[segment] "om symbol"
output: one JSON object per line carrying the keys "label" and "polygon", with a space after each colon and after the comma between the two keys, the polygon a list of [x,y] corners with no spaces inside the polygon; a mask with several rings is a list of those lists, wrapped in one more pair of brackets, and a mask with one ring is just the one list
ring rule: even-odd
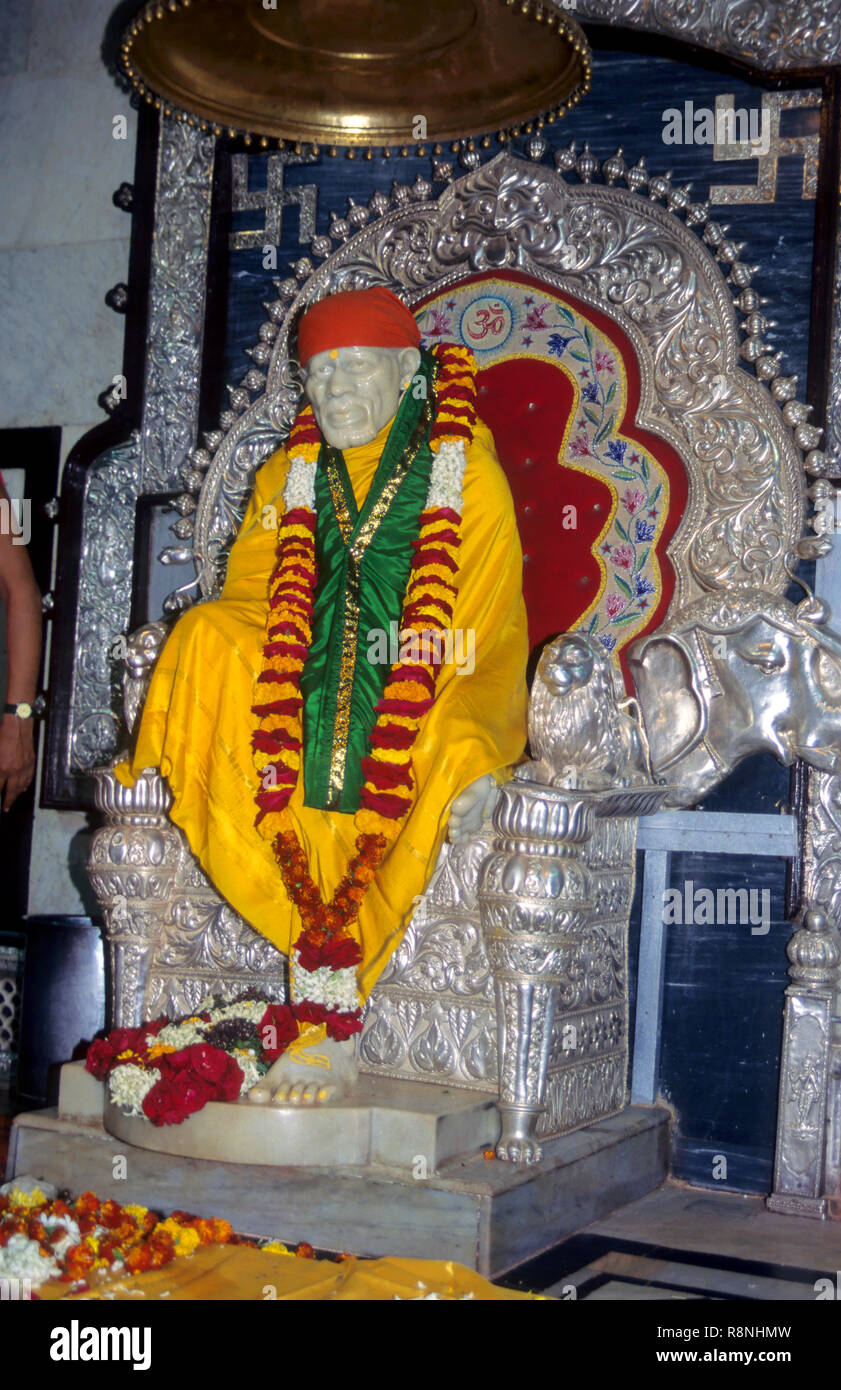
{"label": "om symbol", "polygon": [[506,303],[495,298],[483,297],[471,302],[461,319],[461,331],[463,339],[467,345],[485,351],[500,346],[508,336],[512,327],[512,314]]}

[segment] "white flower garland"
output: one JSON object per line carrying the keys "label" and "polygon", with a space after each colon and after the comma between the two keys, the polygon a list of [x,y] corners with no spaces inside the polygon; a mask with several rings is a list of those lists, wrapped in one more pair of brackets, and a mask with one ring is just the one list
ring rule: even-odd
{"label": "white flower garland", "polygon": [[21,1233],[11,1235],[5,1247],[0,1249],[0,1278],[6,1279],[29,1280],[32,1285],[38,1285],[60,1273],[60,1267],[56,1260],[45,1256],[41,1251],[38,1242]]}
{"label": "white flower garland", "polygon": [[289,511],[300,507],[315,512],[315,480],[318,461],[308,461],[299,455],[291,459],[284,489],[284,510]]}
{"label": "white flower garland", "polygon": [[[82,1238],[81,1232],[75,1220],[69,1216],[45,1215],[39,1218],[45,1229],[50,1232],[56,1229],[64,1230],[64,1234],[53,1246],[54,1253],[61,1260],[70,1248],[81,1242]],[[93,1233],[96,1236],[103,1234],[104,1228],[96,1226]]]}
{"label": "white flower garland", "polygon": [[292,998],[298,1002],[307,1002],[323,1006],[332,1011],[347,1012],[356,1010],[360,1006],[355,969],[351,967],[333,971],[329,966],[310,971],[303,970],[293,953],[291,957]]}
{"label": "white flower garland", "polygon": [[181,1023],[173,1023],[165,1025],[150,1044],[147,1039],[147,1045],[153,1046],[157,1043],[167,1045],[179,1050],[200,1042],[204,1041],[204,1034],[201,1029],[204,1025],[198,1026],[188,1020]]}
{"label": "white flower garland", "polygon": [[160,1072],[156,1069],[148,1069],[129,1063],[116,1066],[108,1078],[108,1087],[111,1100],[126,1115],[143,1116],[142,1104],[147,1094],[160,1079]]}
{"label": "white flower garland", "polygon": [[261,1077],[262,1073],[258,1065],[256,1052],[249,1048],[234,1048],[231,1054],[243,1073],[243,1080],[240,1090],[241,1096],[251,1089]]}
{"label": "white flower garland", "polygon": [[264,1001],[247,1000],[240,1003],[227,1005],[210,1011],[210,1022],[203,1027],[209,1028],[216,1023],[234,1018],[241,1018],[258,1024],[265,1013],[266,1005]]}
{"label": "white flower garland", "polygon": [[443,441],[437,451],[433,453],[433,459],[426,505],[426,510],[436,510],[440,508],[447,508],[461,515],[462,506],[463,480],[467,462],[465,445],[462,440],[447,440]]}
{"label": "white flower garland", "polygon": [[[464,440],[446,439],[434,450],[426,506],[427,510],[448,508],[460,514],[463,500],[463,480],[467,461]],[[315,483],[318,461],[309,461],[301,456],[295,456],[290,463],[283,494],[284,511],[302,508],[315,513]]]}
{"label": "white flower garland", "polygon": [[266,1006],[264,1001],[245,1000],[237,1003],[221,1004],[212,996],[207,996],[198,1007],[197,1016],[204,1013],[209,1014],[209,1022],[200,1024],[203,1029],[210,1028],[213,1024],[234,1017],[238,1017],[258,1023]]}

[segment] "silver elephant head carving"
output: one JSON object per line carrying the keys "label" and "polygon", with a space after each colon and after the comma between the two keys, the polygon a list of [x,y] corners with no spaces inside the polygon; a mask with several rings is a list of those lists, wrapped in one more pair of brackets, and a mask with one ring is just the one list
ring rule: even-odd
{"label": "silver elephant head carving", "polygon": [[644,730],[635,700],[624,698],[621,680],[604,647],[587,633],[572,632],[555,639],[545,647],[539,659],[532,689],[529,710],[529,738],[533,761],[530,775],[553,786],[599,790],[610,787],[639,786],[653,782]]}
{"label": "silver elephant head carving", "polygon": [[814,767],[833,772],[841,770],[841,638],[827,626],[830,611],[814,597],[797,604],[759,589],[744,589],[726,594],[709,594],[686,608],[655,633],[631,645],[628,658],[648,736],[655,773],[672,784],[666,803],[673,806],[693,805],[748,755],[769,750],[786,765],[801,757]]}

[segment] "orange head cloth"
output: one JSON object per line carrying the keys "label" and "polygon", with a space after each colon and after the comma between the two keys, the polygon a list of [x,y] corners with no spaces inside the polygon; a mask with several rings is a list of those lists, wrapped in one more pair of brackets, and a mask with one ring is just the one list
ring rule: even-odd
{"label": "orange head cloth", "polygon": [[338,292],[316,303],[303,314],[298,327],[298,359],[302,367],[315,355],[321,352],[351,346],[371,346],[397,349],[420,345],[420,331],[412,313],[391,291],[381,286],[368,289]]}

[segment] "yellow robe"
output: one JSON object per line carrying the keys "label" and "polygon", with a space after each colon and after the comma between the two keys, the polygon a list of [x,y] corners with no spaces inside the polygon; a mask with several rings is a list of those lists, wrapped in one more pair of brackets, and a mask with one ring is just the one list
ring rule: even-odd
{"label": "yellow robe", "polygon": [[[174,795],[172,818],[183,830],[208,877],[236,911],[287,955],[301,929],[300,917],[286,895],[272,849],[254,827],[259,780],[249,742],[257,720],[250,712],[266,634],[268,591],[288,460],[282,448],[260,468],[247,512],[231,552],[221,598],[194,607],[180,618],[158,658],[146,700],[133,757],[117,773],[128,786],[144,767],[159,767]],[[358,982],[365,998],[388,961],[431,874],[447,829],[447,811],[453,799],[480,775],[498,772],[518,759],[525,746],[527,627],[522,591],[522,556],[510,492],[489,431],[480,424],[468,452],[463,489],[463,534],[454,627],[474,631],[475,670],[459,673],[456,664],[441,665],[435,703],[424,719],[411,756],[417,798],[363,902],[357,927],[364,954]],[[355,850],[354,816],[304,807],[300,777],[289,804],[311,872],[326,900],[332,896]],[[391,425],[368,445],[343,451],[358,507],[365,499]]]}

